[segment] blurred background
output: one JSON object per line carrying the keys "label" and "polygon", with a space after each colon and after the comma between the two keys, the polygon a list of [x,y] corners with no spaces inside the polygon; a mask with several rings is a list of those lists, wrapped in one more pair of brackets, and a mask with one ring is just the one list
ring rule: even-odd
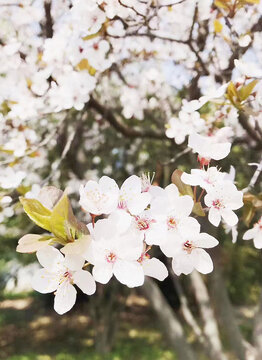
{"label": "blurred background", "polygon": [[[243,233],[261,217],[262,199],[261,168],[254,183],[249,183],[261,161],[262,133],[262,85],[256,80],[262,78],[262,6],[258,0],[173,0],[90,1],[86,0],[28,0],[22,1],[0,0],[0,288],[0,360],[9,360],[262,360],[262,273],[261,250],[255,249],[252,242],[242,241]],[[91,220],[79,207],[79,186],[104,175],[114,178],[119,185],[131,174],[151,173],[155,185],[167,186],[175,169],[189,172],[199,166],[195,155],[187,150],[187,136],[196,130],[205,135],[211,135],[224,126],[231,127],[232,150],[228,157],[219,162],[219,168],[234,175],[238,189],[246,189],[245,206],[239,212],[238,236],[222,225],[217,228],[208,224],[206,218],[201,219],[202,229],[219,239],[220,247],[210,251],[215,267],[214,272],[205,276],[195,272],[188,276],[175,276],[167,259],[156,248],[153,253],[169,268],[169,277],[162,283],[148,279],[143,287],[131,290],[112,280],[105,286],[97,285],[97,292],[90,298],[79,291],[76,304],[70,312],[60,317],[53,309],[53,295],[42,295],[32,291],[30,280],[37,267],[35,254],[16,254],[17,240],[27,233],[41,234],[43,230],[33,224],[23,211],[18,196],[34,198],[44,185],[54,185],[61,189],[67,188],[74,212],[79,220],[87,224]],[[196,107],[202,95],[209,96],[202,106]],[[222,84],[226,84],[224,93],[216,94]],[[166,136],[166,130],[173,128],[171,139]],[[252,89],[244,87],[254,80]],[[198,129],[200,117],[204,126]],[[236,58],[242,62],[235,67]]]}

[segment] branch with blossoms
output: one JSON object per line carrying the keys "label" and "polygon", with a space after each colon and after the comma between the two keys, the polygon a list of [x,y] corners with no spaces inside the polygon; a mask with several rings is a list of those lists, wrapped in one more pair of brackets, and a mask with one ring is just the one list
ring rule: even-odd
{"label": "branch with blossoms", "polygon": [[[20,198],[25,212],[34,223],[48,231],[48,235],[27,234],[20,239],[17,248],[17,252],[35,252],[42,267],[35,275],[32,281],[33,288],[42,293],[55,292],[54,308],[60,314],[70,311],[76,300],[75,285],[88,295],[95,293],[96,282],[107,284],[113,276],[121,283],[131,288],[143,285],[146,275],[162,281],[168,276],[167,268],[161,261],[151,255],[152,247],[158,246],[166,257],[172,258],[172,269],[176,275],[189,274],[195,269],[204,275],[213,271],[213,264],[210,256],[206,250],[218,245],[218,240],[207,233],[202,233],[200,225],[195,217],[204,216],[208,210],[208,219],[214,226],[218,226],[221,220],[230,226],[236,226],[239,217],[233,212],[243,206],[243,193],[237,189],[229,175],[210,165],[211,159],[220,160],[229,155],[231,143],[217,143],[214,139],[192,134],[189,138],[188,147],[198,154],[200,169],[192,169],[190,174],[175,170],[172,176],[172,183],[163,189],[159,186],[151,184],[150,178],[144,175],[139,179],[135,174],[126,179],[120,188],[113,179],[105,175],[97,182],[91,180],[79,188],[80,198],[79,203],[83,211],[91,216],[92,222],[87,225],[78,221],[73,213],[67,194],[53,187],[44,187],[36,199]],[[203,189],[197,197],[197,186]],[[92,274],[87,269],[92,266]]]}

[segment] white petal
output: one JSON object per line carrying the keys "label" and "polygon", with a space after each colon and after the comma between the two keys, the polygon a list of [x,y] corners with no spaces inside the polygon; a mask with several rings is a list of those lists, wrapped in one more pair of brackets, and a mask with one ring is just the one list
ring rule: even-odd
{"label": "white petal", "polygon": [[193,200],[189,195],[184,195],[186,196],[180,196],[176,201],[174,204],[174,205],[177,210],[178,211],[176,211],[179,216],[179,218],[186,217],[190,215],[192,211],[194,205],[194,201]]}
{"label": "white petal", "polygon": [[35,252],[48,245],[52,239],[50,239],[44,240],[45,238],[44,236],[33,234],[28,234],[19,239],[17,248],[16,249],[17,252],[24,253],[31,253]]}
{"label": "white petal", "polygon": [[227,142],[228,143],[217,143],[212,146],[209,151],[210,151],[210,157],[215,160],[220,160],[224,158],[229,154],[231,147],[231,143]]}
{"label": "white petal", "polygon": [[194,245],[198,246],[196,247],[207,248],[212,248],[218,245],[220,243],[214,237],[206,233],[201,233],[197,239],[198,240],[194,240]]}
{"label": "white petal", "polygon": [[201,178],[201,177],[195,174],[188,174],[184,172],[181,177],[182,182],[189,185],[194,186],[199,185],[202,179]]}
{"label": "white petal", "polygon": [[60,277],[55,273],[51,273],[47,271],[44,269],[40,269],[39,268],[33,277],[31,285],[32,285],[33,289],[43,294],[53,292],[58,288],[59,282]]}
{"label": "white petal", "polygon": [[204,199],[204,203],[205,201],[206,206],[210,207],[212,206],[213,198],[213,192],[209,192],[205,195]]}
{"label": "white petal", "polygon": [[74,305],[76,301],[76,294],[77,294],[76,290],[72,284],[71,285],[68,281],[64,281],[58,288],[55,296],[54,303],[54,308],[57,313],[61,315],[69,311]]}
{"label": "white petal", "polygon": [[99,181],[99,186],[101,191],[105,193],[109,193],[116,194],[118,197],[119,190],[118,186],[114,179],[111,178],[107,176],[102,176],[100,180]]}
{"label": "white petal", "polygon": [[74,282],[85,294],[90,295],[94,294],[96,290],[96,284],[94,279],[90,272],[82,270],[81,270],[74,273],[73,278]]}
{"label": "white petal", "polygon": [[117,230],[119,234],[124,233],[130,226],[133,218],[132,217],[132,216],[125,211],[123,210],[117,210],[110,214],[109,219],[115,223]]}
{"label": "white petal", "polygon": [[136,260],[140,257],[143,250],[143,238],[140,238],[137,232],[130,232],[123,236],[117,244],[117,254],[121,259],[132,260]]}
{"label": "white petal", "polygon": [[194,218],[190,217],[186,217],[179,221],[178,228],[179,232],[182,234],[184,238],[188,238],[193,239],[199,235],[200,231],[200,225],[198,221]]}
{"label": "white petal", "polygon": [[182,254],[181,252],[181,255],[179,255],[172,260],[172,267],[175,274],[179,276],[182,272],[183,273],[186,275],[190,274],[193,271],[194,267],[192,263],[191,256],[187,254]]}
{"label": "white petal", "polygon": [[114,264],[113,271],[115,276],[119,282],[126,285],[131,288],[143,285],[144,281],[144,272],[142,267],[137,261],[133,261],[119,260]]}
{"label": "white petal", "polygon": [[238,222],[238,218],[237,216],[232,210],[228,209],[223,209],[221,212],[222,217],[226,223],[230,226],[233,226],[237,224]]}
{"label": "white petal", "polygon": [[141,179],[137,176],[136,175],[132,175],[125,180],[121,187],[120,192],[121,196],[123,196],[126,200],[130,199],[135,195],[139,193],[141,193]]}
{"label": "white petal", "polygon": [[51,272],[56,270],[61,267],[64,261],[64,257],[59,250],[55,248],[52,246],[47,246],[37,251],[36,255],[40,264],[49,271]]}
{"label": "white petal", "polygon": [[69,269],[73,271],[81,270],[85,262],[84,258],[82,256],[75,254],[69,254],[65,256],[64,266],[65,266]]}
{"label": "white petal", "polygon": [[243,240],[248,240],[252,239],[256,236],[257,230],[256,228],[253,228],[248,230],[244,233],[243,238]]}
{"label": "white petal", "polygon": [[167,194],[169,201],[171,204],[175,204],[176,201],[179,197],[179,192],[177,186],[174,184],[169,184],[165,189],[165,193]]}
{"label": "white petal", "polygon": [[127,205],[128,209],[132,215],[137,215],[144,211],[144,210],[148,205],[149,204],[151,199],[151,195],[147,192],[143,192],[145,193],[138,194],[136,195],[131,199],[127,201]]}
{"label": "white petal", "polygon": [[146,231],[145,236],[145,240],[148,245],[159,245],[163,243],[164,242],[166,238],[167,228],[166,223],[160,222],[156,222],[158,223],[152,224],[150,229]]}
{"label": "white petal", "polygon": [[161,243],[160,246],[161,251],[168,257],[172,257],[179,252],[180,252],[183,247],[183,244],[185,241],[180,235],[178,232],[170,231],[167,233],[167,237],[166,240]]}
{"label": "white petal", "polygon": [[111,278],[113,274],[112,265],[109,263],[104,262],[106,263],[96,264],[93,268],[93,269],[92,273],[95,280],[96,281],[100,283],[104,284],[108,283]]}
{"label": "white petal", "polygon": [[192,258],[192,261],[196,270],[203,274],[205,274],[209,273],[213,271],[213,263],[211,258],[207,252],[205,250],[201,249],[197,248],[199,249],[194,249],[191,254]]}
{"label": "white petal", "polygon": [[118,201],[119,195],[119,190],[118,186],[115,181],[109,177],[105,176],[103,176],[99,181],[99,186],[100,190],[102,193],[107,195],[107,196],[104,203],[103,209],[103,213],[108,214],[109,214],[117,208]]}
{"label": "white petal", "polygon": [[142,262],[142,265],[144,272],[145,275],[158,279],[159,281],[163,281],[168,275],[168,272],[166,267],[161,261],[156,258],[151,258],[153,259],[147,259]]}
{"label": "white petal", "polygon": [[64,255],[71,254],[78,254],[80,255],[86,252],[91,243],[91,238],[89,234],[78,239],[73,242],[67,244],[62,248],[60,250]]}
{"label": "white petal", "polygon": [[210,223],[217,227],[219,224],[221,220],[220,210],[219,212],[219,210],[212,207],[209,210],[208,217],[208,221],[209,219]]}
{"label": "white petal", "polygon": [[255,248],[260,249],[262,249],[262,231],[260,231],[260,233],[256,235],[256,237],[254,239],[254,244]]}

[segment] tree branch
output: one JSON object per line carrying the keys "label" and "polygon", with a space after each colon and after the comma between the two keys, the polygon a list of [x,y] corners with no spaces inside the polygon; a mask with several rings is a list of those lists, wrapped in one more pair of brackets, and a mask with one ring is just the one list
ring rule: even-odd
{"label": "tree branch", "polygon": [[105,107],[92,97],[91,96],[89,103],[88,102],[89,107],[93,109],[101,115],[103,116],[106,121],[120,133],[124,136],[128,138],[143,138],[162,139],[166,139],[165,133],[163,132],[157,132],[150,129],[144,130],[138,130],[134,128],[132,128],[119,121],[116,117],[111,109]]}
{"label": "tree branch", "polygon": [[262,148],[262,140],[259,135],[259,132],[252,128],[248,122],[248,118],[247,117],[243,111],[239,111],[239,122],[249,135],[253,140],[255,140],[259,148]]}
{"label": "tree branch", "polygon": [[204,333],[208,340],[210,347],[210,351],[212,354],[212,359],[217,360],[223,360],[227,359],[226,355],[223,353],[222,346],[220,339],[218,328],[214,313],[212,308],[211,308],[209,295],[207,289],[203,280],[201,276],[198,272],[194,271],[190,276],[191,282],[196,298],[200,311],[202,319],[204,323]]}
{"label": "tree branch", "polygon": [[44,3],[45,16],[46,18],[45,27],[46,37],[48,38],[52,38],[53,36],[53,20],[51,14],[51,0],[46,0]]}
{"label": "tree branch", "polygon": [[152,307],[156,313],[158,317],[160,323],[165,331],[167,338],[178,356],[178,360],[194,360],[196,359],[190,346],[186,341],[184,332],[182,327],[171,307],[167,302],[157,285],[152,279],[146,278],[144,285],[142,288],[142,290],[150,302]]}

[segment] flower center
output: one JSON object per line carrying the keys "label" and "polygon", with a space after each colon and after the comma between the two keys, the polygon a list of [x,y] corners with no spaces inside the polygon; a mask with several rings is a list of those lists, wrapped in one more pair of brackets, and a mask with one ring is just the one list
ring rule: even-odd
{"label": "flower center", "polygon": [[193,246],[192,242],[188,241],[186,241],[183,246],[183,250],[184,250],[189,254],[191,254],[192,250],[196,247]]}
{"label": "flower center", "polygon": [[114,264],[117,258],[117,256],[112,252],[111,252],[106,256],[106,260],[109,264],[110,263]]}
{"label": "flower center", "polygon": [[118,204],[118,208],[121,209],[125,210],[126,208],[127,210],[127,203],[124,197],[122,196],[120,196]]}
{"label": "flower center", "polygon": [[173,229],[177,227],[177,223],[175,218],[173,217],[169,217],[167,220],[168,229],[171,230],[169,229]]}
{"label": "flower center", "polygon": [[138,261],[141,265],[143,261],[147,259],[150,259],[150,256],[146,251],[142,253],[140,257],[137,261]]}
{"label": "flower center", "polygon": [[225,207],[226,206],[224,206],[222,201],[218,199],[217,199],[212,202],[212,206],[216,209],[218,209],[218,210]]}
{"label": "flower center", "polygon": [[60,278],[59,282],[60,286],[63,282],[67,281],[71,283],[73,282],[73,277],[72,273],[68,270],[64,272]]}
{"label": "flower center", "polygon": [[137,228],[141,231],[149,229],[151,223],[155,223],[156,221],[154,219],[142,218],[138,216],[135,217]]}

